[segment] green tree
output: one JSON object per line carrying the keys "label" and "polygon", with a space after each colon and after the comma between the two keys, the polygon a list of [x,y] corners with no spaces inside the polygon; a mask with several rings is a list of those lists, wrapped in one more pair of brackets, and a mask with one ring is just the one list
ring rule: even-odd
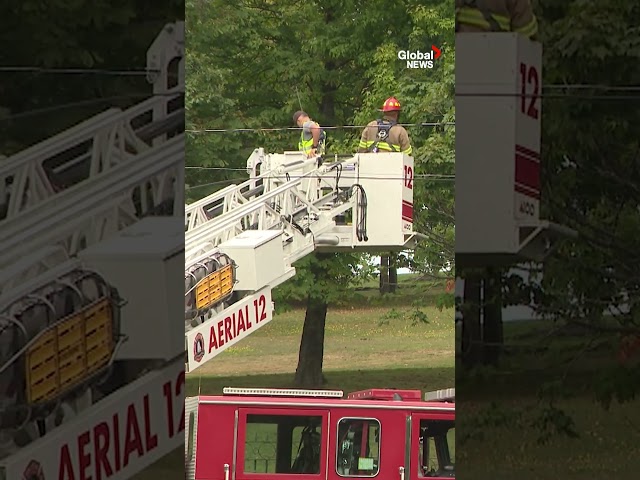
{"label": "green tree", "polygon": [[[623,335],[640,336],[639,296],[640,284],[637,268],[640,257],[636,248],[640,227],[640,171],[638,162],[640,114],[637,108],[624,108],[626,102],[637,100],[637,95],[625,93],[613,95],[605,89],[587,89],[576,93],[567,90],[565,98],[548,100],[543,104],[544,122],[543,149],[545,153],[544,187],[547,211],[551,218],[578,231],[579,239],[566,243],[544,266],[544,282],[540,295],[544,310],[571,324],[577,324],[597,335],[605,331],[616,331]],[[640,6],[606,1],[607,20],[593,16],[605,6],[596,6],[577,1],[565,2],[546,0],[540,4],[545,42],[544,69],[546,83],[574,83],[627,85],[636,83],[640,75],[636,52],[640,37],[637,27],[640,16]],[[630,377],[637,376],[640,370],[636,367],[614,367],[599,384],[603,399],[617,394],[623,401],[639,388],[638,382],[629,382]],[[610,304],[616,323],[603,327],[603,313]]]}
{"label": "green tree", "polygon": [[[542,105],[543,201],[541,216],[575,229],[579,235],[577,239],[563,242],[558,250],[540,267],[543,275],[542,286],[520,285],[512,279],[505,280],[505,302],[516,301],[518,296],[535,295],[540,312],[552,316],[556,321],[555,331],[565,326],[578,333],[572,340],[577,341],[576,351],[583,353],[596,341],[613,333],[625,338],[640,339],[638,255],[636,246],[640,228],[640,172],[638,161],[640,125],[638,108],[624,108],[637,100],[637,94],[608,88],[544,88],[548,84],[619,85],[634,85],[640,76],[640,68],[636,60],[640,36],[637,26],[640,19],[640,5],[609,1],[595,5],[581,1],[539,0],[537,11],[543,46],[543,101]],[[573,435],[572,412],[560,412],[553,402],[558,397],[572,397],[577,389],[593,392],[607,407],[612,398],[622,402],[635,398],[640,388],[640,367],[638,362],[616,362],[615,353],[611,352],[610,362],[600,366],[580,386],[567,384],[569,367],[550,374],[552,381],[540,386],[540,393],[548,402],[535,402],[538,408],[527,406],[521,416],[528,419],[533,428]],[[487,418],[475,412],[474,417],[463,419],[465,431],[472,436],[479,432]],[[582,358],[578,355],[566,362],[576,369]],[[535,380],[539,385],[542,372],[536,370]],[[511,415],[500,406],[501,414]]]}
{"label": "green tree", "polygon": [[[183,18],[184,10],[180,1],[174,0],[151,4],[144,0],[126,0],[117,3],[95,2],[91,3],[54,1],[45,3],[29,1],[14,5],[4,2],[0,8],[0,40],[7,46],[0,55],[0,63],[4,66],[14,66],[127,70],[145,70],[147,50],[164,25]],[[3,155],[9,155],[56,134],[112,106],[124,108],[150,97],[151,87],[142,75],[110,75],[15,72],[2,74],[3,80],[0,90],[0,145]]]}
{"label": "green tree", "polygon": [[[412,270],[436,277],[454,276],[454,256],[455,196],[454,191],[455,155],[455,99],[455,65],[453,1],[425,3],[421,2],[408,2],[407,9],[411,18],[412,32],[406,37],[389,39],[377,48],[373,63],[366,74],[370,84],[365,93],[364,105],[357,113],[355,123],[365,124],[377,115],[376,111],[387,97],[393,95],[399,98],[403,106],[401,122],[413,124],[439,122],[443,125],[437,127],[427,126],[409,129],[415,163],[414,204],[414,229],[429,238],[419,243],[410,261],[403,255],[390,261],[397,266],[409,266]],[[433,43],[443,51],[433,70],[417,70],[407,69],[405,63],[397,60],[397,51],[402,50],[427,50]],[[385,286],[381,284],[381,291],[388,291]]]}
{"label": "green tree", "polygon": [[[292,1],[262,2],[247,0],[229,4],[221,1],[203,2],[187,0],[187,130],[286,127],[292,125],[291,114],[301,107],[323,125],[338,126],[370,120],[371,112],[390,94],[398,91],[407,107],[406,120],[423,123],[431,112],[439,118],[453,118],[453,53],[444,44],[453,45],[452,1],[444,8],[440,1],[430,4],[409,0]],[[299,383],[311,386],[320,382],[323,338],[327,306],[343,289],[345,275],[362,262],[360,255],[319,255],[298,261],[298,275],[275,291],[277,301],[306,299],[307,309],[297,376]],[[270,152],[296,149],[299,133],[294,130],[247,132],[191,133],[187,143],[187,162],[189,166],[223,168],[230,170],[189,169],[186,182],[191,186],[190,195],[192,199],[204,196],[234,179],[243,178],[240,172],[252,150],[260,145]],[[440,140],[432,140],[431,148],[421,137],[435,134],[433,129],[422,128],[414,131],[414,147],[421,155],[418,174],[432,167],[453,174],[453,130],[437,131]],[[408,73],[396,56],[397,49],[423,49],[432,43],[443,45],[443,60],[432,73]],[[329,129],[329,149],[331,153],[351,153],[356,151],[360,129]],[[433,191],[442,186],[442,208],[449,223],[453,215],[451,199],[453,182],[448,182],[449,190],[434,181]],[[448,83],[447,100],[435,94],[429,101],[420,97],[433,93],[426,82],[439,89],[439,74]],[[453,229],[440,225],[431,232],[451,241]],[[426,205],[419,195],[425,195],[427,182],[422,182],[415,199],[417,205]],[[416,257],[426,271],[427,256]]]}

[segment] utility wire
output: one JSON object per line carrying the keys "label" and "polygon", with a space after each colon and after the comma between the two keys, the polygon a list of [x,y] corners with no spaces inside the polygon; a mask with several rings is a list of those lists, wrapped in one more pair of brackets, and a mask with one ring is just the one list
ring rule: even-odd
{"label": "utility wire", "polygon": [[576,94],[564,93],[554,94],[544,93],[535,95],[533,94],[511,93],[495,93],[479,92],[477,93],[455,93],[456,97],[507,97],[553,99],[582,100],[611,101],[634,100],[640,100],[640,95],[596,95]]}
{"label": "utility wire", "polygon": [[[601,95],[573,94],[568,92],[562,93],[545,93],[537,94],[509,93],[473,92],[455,93],[456,97],[501,98],[507,98],[511,97],[524,98],[555,99],[607,101],[619,101],[640,100],[640,94],[632,95]],[[186,129],[185,132],[192,133],[240,133],[286,131],[300,131],[304,127],[255,127],[257,128],[215,129],[208,128],[198,129]],[[584,90],[589,88],[618,91],[640,92],[640,86],[624,86],[588,85],[551,85],[558,90],[563,88]],[[397,125],[410,128],[421,127],[433,127],[451,125],[455,125],[455,122],[421,122],[413,124],[406,123]],[[364,129],[369,125],[351,125],[323,126],[319,126],[324,130],[353,129]]]}
{"label": "utility wire", "polygon": [[140,94],[132,94],[117,96],[88,99],[75,102],[71,102],[38,109],[30,110],[2,117],[0,117],[0,122],[10,121],[53,112],[60,110],[71,108],[90,106],[102,103],[143,98],[144,99],[160,96],[170,97],[179,95],[185,92],[170,92],[172,93]]}
{"label": "utility wire", "polygon": [[[250,179],[248,178],[237,178],[190,186],[186,187],[185,190],[191,190],[206,187],[226,184],[230,184],[236,182],[242,183]],[[413,180],[449,181],[455,181],[455,176],[424,176],[416,175]],[[359,179],[391,180],[400,180],[405,181],[405,177],[366,177],[360,176]],[[281,177],[267,177],[272,179],[275,178],[289,180],[303,177],[288,177],[283,176]],[[326,176],[307,176],[306,178],[330,178]],[[258,181],[262,178],[257,178],[254,180]]]}
{"label": "utility wire", "polygon": [[51,74],[73,75],[82,74],[117,76],[144,76],[150,73],[158,73],[161,71],[157,69],[133,69],[129,70],[123,69],[116,70],[104,69],[78,68],[64,68],[29,66],[0,66],[0,72],[9,73],[28,73]]}
{"label": "utility wire", "polygon": [[[0,118],[0,122],[24,118],[65,109],[87,106],[107,102],[111,102],[130,99],[145,98],[152,96],[171,96],[180,94],[185,92],[175,92],[166,94],[133,94],[84,100],[31,110],[10,115]],[[456,96],[463,97],[521,97],[530,98],[537,97],[543,99],[568,99],[618,101],[640,100],[640,95],[574,95],[569,93],[555,94],[541,94],[537,95],[517,93],[457,93]],[[262,127],[260,128],[216,129],[186,129],[187,133],[225,133],[248,132],[293,131],[302,129],[302,127]],[[616,91],[640,92],[640,86],[622,86],[588,85],[557,85],[547,86],[559,89],[596,89]],[[87,73],[92,72],[103,73],[110,72],[114,74],[146,74],[156,70],[129,71],[87,70],[78,69],[76,73]],[[433,127],[449,125],[455,125],[455,122],[423,122],[416,124],[399,124],[405,127]],[[320,127],[326,130],[356,128],[364,128],[368,125],[343,125],[341,126],[326,126]],[[0,67],[0,71],[10,71],[11,67]],[[74,69],[60,69],[69,73]],[[35,67],[21,67],[25,69],[35,69]]]}
{"label": "utility wire", "polygon": [[[542,90],[594,90],[617,91],[621,91],[636,92],[640,91],[640,85],[616,85],[594,84],[546,84],[542,86]],[[457,88],[462,86],[467,87],[488,86],[511,86],[512,82],[496,82],[490,83],[464,82],[456,81],[455,84]]]}
{"label": "utility wire", "polygon": [[[87,106],[107,102],[111,102],[130,99],[147,98],[151,96],[172,96],[185,92],[175,92],[166,94],[133,94],[84,100],[26,111],[0,118],[0,122],[24,118],[65,109]],[[492,93],[456,93],[456,97],[517,97],[549,99],[597,100],[608,101],[621,101],[640,100],[640,95],[575,95],[567,92],[558,94],[543,93],[538,95],[517,93]],[[88,73],[122,75],[145,75],[158,70],[109,70],[87,69],[46,69],[38,67],[0,67],[0,72],[21,71],[37,71],[68,74]],[[616,86],[580,84],[568,85],[557,84],[548,85],[542,88],[584,90],[591,89],[621,92],[640,92],[640,86]],[[303,127],[261,127],[259,128],[216,129],[185,129],[189,133],[228,133],[251,132],[290,131],[301,130]],[[415,124],[398,124],[404,127],[433,127],[449,125],[455,125],[455,122],[422,122]],[[321,126],[326,130],[357,128],[364,128],[368,125],[343,125],[339,126]],[[465,83],[458,83],[460,87]]]}
{"label": "utility wire", "polygon": [[[258,127],[256,128],[219,129],[187,129],[186,132],[193,133],[213,133],[258,132],[263,131],[267,132],[276,131],[300,131],[305,127]],[[455,122],[420,122],[422,123],[410,124],[396,124],[405,127],[437,126],[451,125],[455,125]],[[324,130],[346,129],[353,128],[364,128],[368,125],[349,125],[327,126],[321,126],[319,127]]]}

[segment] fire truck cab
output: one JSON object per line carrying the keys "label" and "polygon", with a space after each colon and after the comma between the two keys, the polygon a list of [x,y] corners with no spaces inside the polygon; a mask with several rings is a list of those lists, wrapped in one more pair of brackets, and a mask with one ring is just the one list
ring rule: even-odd
{"label": "fire truck cab", "polygon": [[201,396],[187,398],[185,404],[185,443],[186,475],[189,480],[338,480],[375,478],[388,480],[455,479],[455,388],[428,392],[423,399],[420,390],[371,389],[352,393],[345,398],[342,391],[282,389],[225,388],[222,396]]}

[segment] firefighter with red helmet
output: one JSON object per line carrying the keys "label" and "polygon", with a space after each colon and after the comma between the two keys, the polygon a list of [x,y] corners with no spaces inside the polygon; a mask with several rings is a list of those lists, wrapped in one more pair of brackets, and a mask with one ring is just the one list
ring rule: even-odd
{"label": "firefighter with red helmet", "polygon": [[395,97],[390,97],[384,103],[380,110],[383,114],[382,118],[371,122],[366,126],[362,134],[358,149],[358,153],[377,152],[385,151],[388,152],[402,152],[411,155],[412,149],[407,131],[402,126],[398,124],[399,115],[401,111],[401,105]]}

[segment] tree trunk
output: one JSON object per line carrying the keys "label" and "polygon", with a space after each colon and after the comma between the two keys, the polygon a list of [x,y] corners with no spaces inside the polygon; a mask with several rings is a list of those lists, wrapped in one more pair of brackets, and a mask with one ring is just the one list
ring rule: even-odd
{"label": "tree trunk", "polygon": [[481,363],[483,351],[482,346],[482,335],[480,317],[480,278],[475,274],[465,278],[462,311],[462,340],[461,344],[462,354],[462,362],[465,367],[472,367]]}
{"label": "tree trunk", "polygon": [[391,251],[389,258],[389,293],[396,293],[397,281],[397,256]]}
{"label": "tree trunk", "polygon": [[483,327],[484,357],[484,363],[490,365],[497,365],[499,360],[503,345],[502,301],[501,278],[501,272],[493,269],[487,269],[484,276]]}
{"label": "tree trunk", "polygon": [[297,387],[308,388],[317,388],[322,386],[324,382],[322,371],[323,362],[325,327],[326,317],[328,305],[325,301],[308,296],[307,305],[299,353],[299,358],[294,381]]}
{"label": "tree trunk", "polygon": [[379,287],[380,294],[382,295],[389,292],[389,256],[381,256],[380,268]]}

